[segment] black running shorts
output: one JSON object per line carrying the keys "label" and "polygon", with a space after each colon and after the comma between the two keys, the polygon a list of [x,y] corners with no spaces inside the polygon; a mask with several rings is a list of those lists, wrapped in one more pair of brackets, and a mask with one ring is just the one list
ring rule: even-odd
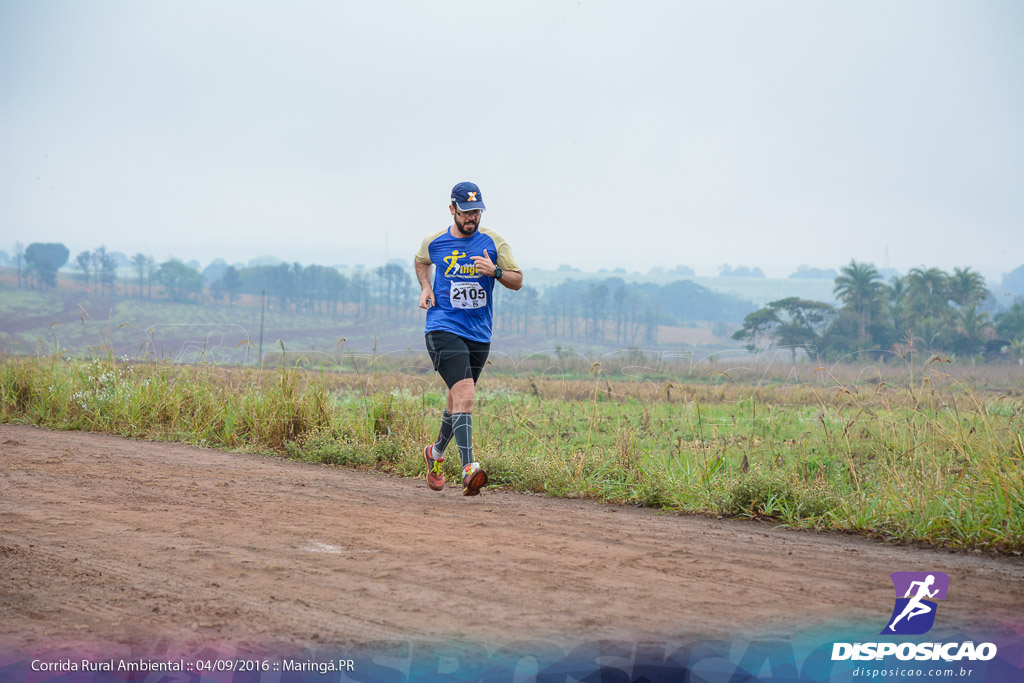
{"label": "black running shorts", "polygon": [[449,389],[457,382],[471,378],[475,384],[481,373],[488,356],[490,344],[470,340],[449,332],[439,331],[426,332],[426,347],[434,368],[440,375]]}

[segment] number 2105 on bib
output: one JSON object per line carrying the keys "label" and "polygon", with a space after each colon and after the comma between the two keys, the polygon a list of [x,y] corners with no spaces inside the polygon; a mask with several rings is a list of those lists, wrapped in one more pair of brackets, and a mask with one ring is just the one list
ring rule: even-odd
{"label": "number 2105 on bib", "polygon": [[477,282],[452,282],[450,290],[450,300],[453,308],[470,309],[486,307],[487,301],[487,293]]}

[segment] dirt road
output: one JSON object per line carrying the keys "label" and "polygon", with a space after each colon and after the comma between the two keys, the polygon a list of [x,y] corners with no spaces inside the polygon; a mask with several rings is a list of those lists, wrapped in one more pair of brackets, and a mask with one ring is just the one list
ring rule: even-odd
{"label": "dirt road", "polygon": [[805,629],[841,622],[864,622],[880,630],[894,602],[888,573],[899,570],[940,570],[951,576],[950,598],[941,607],[942,623],[963,628],[1020,623],[1024,608],[1024,563],[1015,558],[877,545],[857,537],[786,531],[757,523],[678,516],[639,509],[497,491],[466,499],[457,488],[435,494],[421,481],[164,443],[140,442],[96,434],[53,432],[25,426],[0,425],[0,643],[17,648],[59,642],[129,644],[155,638],[310,643],[350,643],[392,638],[461,638],[496,642],[514,639],[674,638]]}

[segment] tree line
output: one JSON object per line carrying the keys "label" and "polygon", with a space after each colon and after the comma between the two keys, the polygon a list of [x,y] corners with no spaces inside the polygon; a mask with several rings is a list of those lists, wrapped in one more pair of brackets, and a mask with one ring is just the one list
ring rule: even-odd
{"label": "tree line", "polygon": [[[93,250],[80,252],[72,263],[75,275],[91,294],[109,295],[116,293],[118,264],[130,264],[134,276],[121,281],[126,294],[147,298],[163,297],[177,302],[209,300],[233,306],[245,295],[267,295],[270,305],[282,311],[404,322],[417,315],[418,286],[408,265],[396,262],[346,275],[336,268],[298,263],[241,267],[229,266],[219,258],[202,271],[173,258],[158,265],[152,257],[141,253],[128,257],[111,254],[103,245]],[[610,277],[597,281],[568,280],[542,291],[529,285],[514,293],[496,286],[495,326],[521,334],[542,333],[553,338],[619,344],[658,343],[658,327],[699,321],[724,322],[739,320],[754,308],[751,303],[710,291],[688,279],[664,285],[626,282],[620,277]],[[56,287],[56,271],[68,261],[68,251],[61,245],[32,245],[24,252],[34,278],[23,281],[32,287]]]}
{"label": "tree line", "polygon": [[689,280],[680,280],[664,285],[649,283],[628,283],[615,276],[596,281],[590,280],[583,282],[570,279],[539,292],[528,286],[513,294],[500,287],[495,288],[495,319],[505,329],[526,333],[530,332],[531,319],[546,336],[574,340],[623,344],[657,344],[659,327],[697,322],[729,322],[739,320],[755,307],[749,302],[714,292]]}
{"label": "tree line", "polygon": [[750,350],[773,345],[791,349],[795,361],[798,348],[828,359],[835,359],[858,351],[881,356],[893,351],[904,355],[909,348],[969,358],[973,362],[979,356],[998,358],[1008,355],[1020,359],[1024,353],[1024,297],[1018,297],[1008,309],[991,316],[998,308],[981,275],[969,267],[956,267],[951,274],[938,268],[915,267],[905,276],[894,276],[884,282],[874,265],[851,260],[834,280],[834,291],[840,306],[793,297],[774,301],[747,316],[733,338],[745,342]]}
{"label": "tree line", "polygon": [[[975,359],[980,356],[1024,358],[1024,297],[1018,297],[1007,310],[1000,310],[980,274],[967,266],[948,273],[938,268],[915,267],[905,276],[893,276],[886,282],[873,265],[850,260],[833,281],[838,305],[792,297],[773,301],[758,311],[748,302],[710,291],[688,279],[665,284],[629,283],[617,277],[585,281],[568,280],[541,291],[528,285],[515,294],[496,286],[495,322],[499,328],[524,334],[541,333],[554,338],[618,344],[658,343],[658,326],[704,321],[721,323],[743,319],[743,326],[732,336],[754,350],[771,346],[790,348],[795,359],[799,348],[824,358],[838,358],[858,351],[882,356],[890,352],[905,353],[906,347]],[[139,252],[129,258],[101,247],[77,254],[71,266],[88,291],[104,295],[115,293],[119,265],[129,264],[135,273],[126,287],[140,297],[163,296],[179,303],[207,298],[233,306],[242,296],[266,293],[272,305],[284,311],[404,322],[416,315],[416,284],[407,264],[396,262],[346,275],[335,268],[301,263],[236,267],[217,260],[203,271],[174,259],[157,264],[153,258]],[[19,285],[38,288],[57,287],[57,271],[68,263],[70,251],[60,243],[17,244],[14,257]]]}

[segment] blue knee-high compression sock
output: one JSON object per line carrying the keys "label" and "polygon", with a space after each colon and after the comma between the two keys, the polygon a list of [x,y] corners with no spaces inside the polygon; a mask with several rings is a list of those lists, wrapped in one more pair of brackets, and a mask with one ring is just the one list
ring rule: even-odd
{"label": "blue knee-high compression sock", "polygon": [[443,456],[444,452],[452,437],[453,433],[452,414],[445,408],[442,417],[441,426],[436,440],[433,447],[433,454],[435,458]]}
{"label": "blue knee-high compression sock", "polygon": [[452,423],[453,431],[461,458],[463,467],[474,462],[472,447],[472,415],[469,413],[454,413],[452,416]]}

